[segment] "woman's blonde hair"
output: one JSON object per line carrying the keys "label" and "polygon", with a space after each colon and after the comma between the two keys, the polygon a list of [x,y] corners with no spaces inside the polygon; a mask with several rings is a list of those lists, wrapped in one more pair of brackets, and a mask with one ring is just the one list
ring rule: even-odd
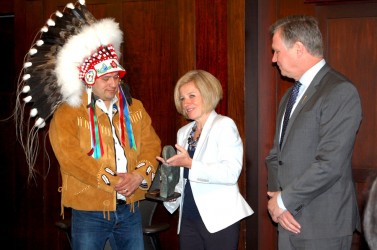
{"label": "woman's blonde hair", "polygon": [[191,70],[182,76],[177,82],[175,86],[174,93],[174,100],[177,111],[181,114],[186,118],[188,118],[186,113],[182,105],[179,91],[182,86],[188,83],[193,82],[195,86],[199,91],[202,97],[203,101],[203,109],[206,113],[211,111],[215,109],[221,99],[222,99],[223,95],[222,87],[219,80],[209,72],[202,70]]}

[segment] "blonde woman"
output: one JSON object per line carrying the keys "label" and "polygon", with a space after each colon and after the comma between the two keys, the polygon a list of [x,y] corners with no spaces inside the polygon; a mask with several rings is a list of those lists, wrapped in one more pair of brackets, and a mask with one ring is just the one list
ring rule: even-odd
{"label": "blonde woman", "polygon": [[164,202],[165,207],[172,213],[180,206],[180,212],[178,229],[181,250],[204,249],[208,250],[229,249],[237,249],[240,229],[240,220],[251,215],[253,211],[239,192],[238,179],[242,169],[243,157],[243,145],[236,125],[231,118],[217,114],[215,109],[222,96],[222,88],[218,79],[208,72],[201,70],[194,70],[188,72],[179,79],[174,89],[174,99],[177,111],[191,122],[179,129],[177,136],[177,155],[165,160],[161,157],[156,157],[159,161],[170,166],[181,167],[180,178],[175,190],[181,193],[181,197],[173,201]]}

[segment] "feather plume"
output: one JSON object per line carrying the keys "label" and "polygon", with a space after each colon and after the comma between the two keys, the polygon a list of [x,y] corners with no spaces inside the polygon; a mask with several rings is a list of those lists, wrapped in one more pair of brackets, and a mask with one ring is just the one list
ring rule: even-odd
{"label": "feather plume", "polygon": [[[81,96],[85,88],[84,83],[79,78],[79,67],[87,57],[91,55],[99,46],[112,44],[117,54],[120,55],[120,46],[122,42],[122,33],[119,28],[119,24],[110,19],[97,20],[87,8],[84,0],[80,0],[74,4],[70,3],[66,5],[63,11],[57,11],[47,20],[45,24],[36,35],[29,52],[25,55],[23,68],[20,73],[16,92],[16,103],[13,116],[17,127],[16,135],[25,152],[27,163],[29,167],[29,179],[34,176],[34,167],[39,148],[38,131],[44,127],[56,109],[63,101],[75,107],[81,103]],[[29,117],[25,120],[25,110],[30,110]],[[30,124],[31,118],[35,121],[33,125]]]}

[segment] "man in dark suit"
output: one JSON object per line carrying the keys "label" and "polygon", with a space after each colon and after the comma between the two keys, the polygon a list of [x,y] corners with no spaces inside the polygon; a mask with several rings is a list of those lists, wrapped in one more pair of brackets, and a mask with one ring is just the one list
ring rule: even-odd
{"label": "man in dark suit", "polygon": [[276,64],[280,70],[281,75],[300,82],[296,100],[292,105],[289,121],[284,133],[283,128],[283,119],[292,88],[288,90],[281,100],[277,116],[275,136],[273,146],[266,160],[268,171],[268,210],[272,220],[278,224],[278,244],[280,250],[293,249],[319,249],[323,250],[350,249],[352,242],[352,236],[355,229],[360,230],[360,221],[352,173],[351,161],[355,139],[362,117],[362,113],[359,95],[353,84],[345,77],[330,67],[323,58],[323,48],[322,37],[316,18],[305,16],[289,16],[278,21],[270,27],[273,55],[272,62]]}

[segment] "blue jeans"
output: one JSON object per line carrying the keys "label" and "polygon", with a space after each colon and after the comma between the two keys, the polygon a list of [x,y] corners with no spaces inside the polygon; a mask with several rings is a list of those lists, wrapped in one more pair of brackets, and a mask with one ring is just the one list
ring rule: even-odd
{"label": "blue jeans", "polygon": [[[103,250],[106,242],[109,239],[112,250],[143,250],[144,248],[143,236],[141,218],[139,208],[135,205],[135,212],[130,212],[130,205],[117,205],[116,211],[108,213],[100,211],[83,211],[72,209],[72,222],[71,226],[72,248],[75,250]],[[110,214],[110,220],[108,217]]]}

